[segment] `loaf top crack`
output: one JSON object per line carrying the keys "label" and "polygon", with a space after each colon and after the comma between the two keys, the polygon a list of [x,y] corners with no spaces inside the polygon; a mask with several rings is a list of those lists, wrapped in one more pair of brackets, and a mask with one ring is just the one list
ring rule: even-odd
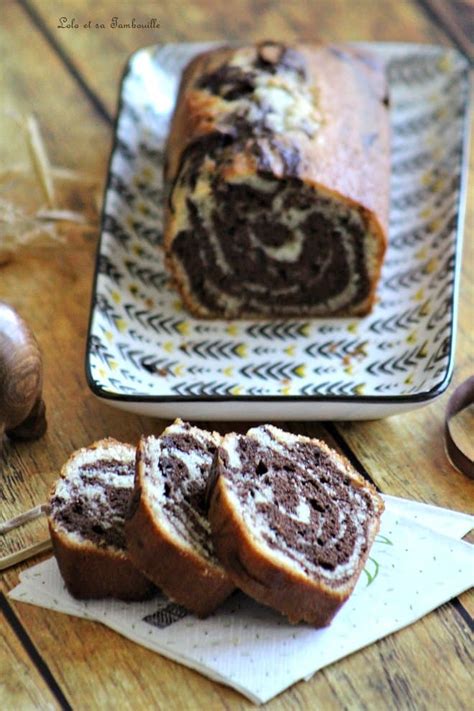
{"label": "loaf top crack", "polygon": [[186,305],[196,316],[215,317],[362,315],[372,307],[386,245],[389,190],[389,133],[388,102],[383,68],[368,54],[351,48],[314,46],[288,47],[274,41],[253,46],[217,49],[199,55],[185,68],[167,143],[165,176],[169,189],[164,242],[167,264]]}

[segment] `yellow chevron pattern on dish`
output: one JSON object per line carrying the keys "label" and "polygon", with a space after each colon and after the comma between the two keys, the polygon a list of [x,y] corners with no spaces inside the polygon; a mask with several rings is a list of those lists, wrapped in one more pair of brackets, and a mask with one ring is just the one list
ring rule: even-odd
{"label": "yellow chevron pattern on dish", "polygon": [[440,218],[436,218],[432,220],[431,220],[426,227],[426,228],[430,233],[434,233],[438,232],[441,228],[442,224],[442,222]]}
{"label": "yellow chevron pattern on dish", "polygon": [[183,335],[188,335],[190,330],[190,326],[188,322],[187,321],[183,321],[176,326],[177,330]]}
{"label": "yellow chevron pattern on dish", "polygon": [[368,343],[369,342],[365,341],[357,345],[354,351],[354,356],[355,356],[360,359],[363,358],[367,357],[368,353]]}
{"label": "yellow chevron pattern on dish", "polygon": [[420,306],[419,313],[420,316],[426,316],[430,313],[431,309],[431,304],[430,300],[427,300]]}
{"label": "yellow chevron pattern on dish", "polygon": [[427,341],[425,341],[420,348],[416,354],[417,358],[426,358],[428,354]]}
{"label": "yellow chevron pattern on dish", "polygon": [[428,258],[429,252],[426,246],[425,246],[418,250],[415,254],[415,258],[419,260],[424,260]]}
{"label": "yellow chevron pattern on dish", "polygon": [[[448,76],[437,69],[437,56],[426,64],[418,51],[407,64],[395,61],[392,97],[395,130],[403,150],[393,158],[397,167],[391,231],[391,251],[372,313],[363,318],[319,319],[261,319],[241,321],[204,321],[192,318],[171,286],[163,261],[161,211],[158,197],[162,190],[162,146],[149,143],[147,135],[129,133],[120,138],[134,157],[126,171],[118,170],[119,182],[109,185],[105,228],[102,235],[94,317],[89,349],[89,362],[96,381],[110,392],[143,395],[214,396],[218,399],[232,395],[263,397],[277,395],[295,397],[311,395],[352,396],[409,395],[436,385],[448,357],[446,345],[454,314],[444,306],[452,291],[449,257],[455,253],[454,230],[449,229],[457,214],[448,185],[457,175],[462,120],[456,82],[448,84]],[[439,59],[444,72],[458,63],[451,56]],[[147,148],[158,153],[152,163]],[[413,66],[414,86],[408,81]],[[432,356],[436,356],[436,368],[431,368]]]}
{"label": "yellow chevron pattern on dish", "polygon": [[147,216],[150,214],[150,209],[147,204],[141,201],[137,203],[136,208],[142,215]]}
{"label": "yellow chevron pattern on dish", "polygon": [[141,171],[141,179],[145,181],[151,181],[154,177],[154,172],[150,166],[144,166]]}
{"label": "yellow chevron pattern on dish", "polygon": [[421,180],[420,181],[423,186],[428,187],[434,183],[436,179],[434,174],[433,171],[427,171],[421,176]]}
{"label": "yellow chevron pattern on dish", "polygon": [[447,73],[451,72],[454,68],[453,59],[451,55],[445,52],[439,59],[437,63],[437,66],[440,72]]}
{"label": "yellow chevron pattern on dish", "polygon": [[425,268],[426,273],[431,274],[437,271],[437,270],[439,266],[439,261],[437,258],[433,257],[428,263]]}

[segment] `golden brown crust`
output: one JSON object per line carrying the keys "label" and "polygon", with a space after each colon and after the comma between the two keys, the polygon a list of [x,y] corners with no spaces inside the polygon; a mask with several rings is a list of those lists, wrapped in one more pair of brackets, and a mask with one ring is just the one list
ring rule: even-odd
{"label": "golden brown crust", "polygon": [[[133,566],[126,552],[111,547],[101,548],[87,540],[79,541],[75,540],[55,522],[51,515],[48,515],[48,524],[55,557],[63,579],[70,594],[79,599],[97,599],[111,597],[128,601],[145,599],[153,594],[155,587],[142,573]],[[69,467],[84,451],[112,448],[117,445],[128,448],[130,452],[135,452],[135,447],[119,442],[112,438],[106,438],[74,452],[62,467],[59,480],[55,482],[50,493],[50,500],[54,495],[59,481],[67,477]]]}
{"label": "golden brown crust", "polygon": [[205,560],[191,549],[185,547],[163,527],[153,512],[143,490],[144,463],[138,455],[137,460],[137,468],[131,515],[125,526],[128,552],[134,564],[148,576],[168,597],[192,611],[199,617],[205,617],[212,613],[230,594],[235,587],[223,569]]}
{"label": "golden brown crust", "polygon": [[[390,131],[387,119],[387,85],[383,67],[370,53],[355,49],[347,45],[295,45],[295,49],[305,57],[323,124],[314,139],[301,132],[289,131],[278,138],[284,142],[296,144],[303,156],[295,177],[320,188],[348,203],[362,206],[370,213],[384,239],[388,228],[389,195],[387,190],[390,167]],[[202,53],[192,60],[184,72],[167,144],[166,179],[171,182],[176,178],[182,155],[188,146],[199,138],[220,129],[219,120],[223,100],[191,87],[196,77],[211,72],[238,51],[224,47]],[[229,172],[229,177],[253,173],[258,166],[255,157],[238,155]],[[283,164],[269,154],[268,159],[273,160],[272,169],[276,176],[285,177]],[[252,46],[246,50],[256,52]]]}
{"label": "golden brown crust", "polygon": [[[298,45],[294,48],[305,58],[308,76],[321,124],[313,137],[301,131],[289,129],[278,135],[278,143],[285,149],[297,151],[302,158],[291,175],[318,192],[358,211],[371,237],[368,277],[370,285],[368,296],[361,302],[332,311],[331,315],[365,315],[371,311],[387,245],[389,198],[390,148],[387,89],[383,68],[371,54],[348,46]],[[209,135],[227,132],[221,121],[227,103],[220,97],[194,87],[196,79],[211,72],[240,53],[257,54],[256,46],[242,48],[223,47],[205,52],[196,57],[184,71],[167,145],[166,178],[172,184],[178,175],[182,158],[188,146]],[[216,316],[197,300],[183,267],[173,255],[172,244],[180,229],[180,216],[167,206],[165,218],[164,241],[167,266],[187,308],[198,317]],[[259,169],[259,158],[253,153],[244,154],[236,150],[233,160],[222,174],[227,181],[242,180],[256,174]],[[267,138],[253,138],[265,155],[265,170],[281,180],[287,177],[284,163],[276,152],[268,151]],[[314,306],[309,315],[330,315]],[[246,314],[244,309],[237,317],[256,317],[254,312]]]}
{"label": "golden brown crust", "polygon": [[76,599],[98,599],[111,597],[127,601],[136,601],[148,598],[153,594],[155,588],[152,582],[133,566],[125,552],[111,549],[101,549],[89,542],[78,543],[70,539],[68,535],[54,527],[53,523],[49,520],[49,528],[55,557],[67,589]]}
{"label": "golden brown crust", "polygon": [[279,558],[273,557],[267,548],[262,548],[253,536],[233,502],[226,485],[224,476],[219,476],[219,458],[216,462],[214,485],[210,501],[209,516],[216,553],[236,585],[254,599],[283,613],[292,623],[305,622],[316,627],[327,626],[350,595],[369,555],[370,548],[380,526],[380,517],[384,508],[383,501],[374,488],[359,475],[345,458],[341,457],[324,443],[317,440],[310,440],[329,454],[350,476],[355,485],[369,490],[374,498],[375,514],[368,536],[367,552],[361,557],[357,570],[348,582],[336,590],[325,584],[311,579],[291,566],[286,566]]}

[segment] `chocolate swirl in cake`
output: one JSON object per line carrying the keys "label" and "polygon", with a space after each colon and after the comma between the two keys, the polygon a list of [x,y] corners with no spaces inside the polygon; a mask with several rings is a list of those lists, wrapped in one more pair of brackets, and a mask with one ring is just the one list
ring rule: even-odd
{"label": "chocolate swirl in cake", "polygon": [[135,466],[135,450],[128,446],[117,443],[111,455],[106,449],[98,454],[96,449],[82,450],[65,478],[59,479],[50,502],[50,517],[56,527],[65,531],[74,539],[78,541],[87,540],[102,548],[113,547],[121,550],[125,549],[124,524],[133,487]]}
{"label": "chocolate swirl in cake", "polygon": [[124,600],[142,600],[154,593],[154,586],[130,561],[126,545],[124,528],[134,484],[136,447],[107,438],[74,452],[62,468],[60,477],[52,489],[49,504],[48,524],[56,560],[67,589],[71,595],[80,599],[96,599],[112,597]]}
{"label": "chocolate swirl in cake", "polygon": [[144,484],[156,505],[160,518],[164,519],[175,535],[189,543],[204,556],[212,560],[214,559],[209,523],[206,516],[205,495],[207,479],[217,445],[217,441],[211,433],[192,427],[187,423],[170,426],[159,440],[152,437],[145,440],[142,452],[145,473]]}
{"label": "chocolate swirl in cake", "polygon": [[215,555],[210,533],[210,525],[206,515],[205,497],[208,475],[220,438],[218,434],[207,432],[176,419],[158,438],[151,436],[141,438],[138,449],[134,499],[126,526],[127,546],[132,561],[170,598],[202,617],[210,615],[235,587]]}
{"label": "chocolate swirl in cake", "polygon": [[[169,212],[165,240],[168,263],[188,305],[196,315],[229,317],[321,315],[364,312],[370,307],[384,249],[381,235],[374,237],[374,220],[367,208],[352,199],[342,199],[332,185],[326,187],[307,177],[311,158],[318,155],[318,143],[325,144],[328,119],[303,53],[278,43],[270,42],[237,50],[222,50],[222,59],[218,64],[211,53],[202,62],[202,73],[191,72],[186,80],[183,101],[191,94],[189,111],[200,105],[190,138],[178,150],[173,136],[169,145],[175,167],[170,170]],[[343,146],[333,149],[356,160],[369,160],[382,139],[369,118],[366,131],[356,136],[356,147],[347,147],[343,123],[338,129]],[[381,105],[381,98],[360,90],[360,61],[355,54],[354,86],[363,97],[363,109],[369,111],[371,102]],[[182,109],[177,111],[175,124],[185,126]],[[375,147],[363,139],[370,128]],[[335,171],[353,170],[357,167],[340,165]]]}
{"label": "chocolate swirl in cake", "polygon": [[291,622],[305,621],[318,627],[327,625],[351,593],[361,572],[378,529],[380,517],[384,507],[383,501],[372,486],[363,480],[347,461],[320,441],[288,433],[269,425],[250,429],[246,435],[227,434],[218,449],[210,482],[209,516],[216,553],[236,585],[249,595],[286,615]]}
{"label": "chocolate swirl in cake", "polygon": [[263,426],[250,430],[246,437],[236,437],[230,448],[221,452],[230,491],[238,498],[245,519],[255,536],[259,536],[277,555],[281,554],[295,566],[308,575],[318,574],[329,586],[343,584],[353,575],[367,550],[368,540],[368,526],[374,515],[374,504],[372,495],[369,491],[357,486],[345,471],[326,452],[271,427]]}

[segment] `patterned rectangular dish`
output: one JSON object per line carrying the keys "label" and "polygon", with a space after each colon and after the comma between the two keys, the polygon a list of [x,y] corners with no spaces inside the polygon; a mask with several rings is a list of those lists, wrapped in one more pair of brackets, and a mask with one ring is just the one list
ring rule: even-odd
{"label": "patterned rectangular dish", "polygon": [[465,148],[468,122],[468,64],[456,50],[433,46],[400,44],[365,44],[386,61],[392,104],[392,173],[389,247],[374,312],[366,318],[263,321],[203,321],[190,316],[169,284],[161,250],[163,189],[162,175],[164,146],[182,69],[192,56],[210,44],[170,44],[138,50],[130,59],[124,75],[104,203],[86,354],[86,370],[89,386],[98,397],[125,410],[166,418],[271,420],[288,419],[371,419],[407,411],[431,402],[446,389],[452,373],[466,178]]}

